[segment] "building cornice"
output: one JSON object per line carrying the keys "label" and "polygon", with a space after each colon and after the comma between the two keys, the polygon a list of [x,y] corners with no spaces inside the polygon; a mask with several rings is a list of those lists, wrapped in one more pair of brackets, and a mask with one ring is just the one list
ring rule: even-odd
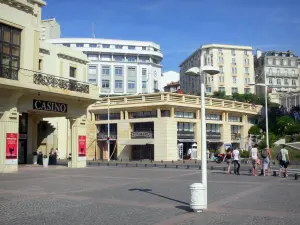
{"label": "building cornice", "polygon": [[76,62],[84,64],[86,64],[90,61],[84,59],[75,57],[67,54],[65,53],[59,52],[61,53],[56,54],[58,55],[58,57],[62,58]]}
{"label": "building cornice", "polygon": [[0,0],[0,3],[6,4],[10,6],[26,12],[29,13],[33,13],[31,14],[37,15],[37,8],[36,4],[37,4],[39,8],[40,7],[47,5],[45,4],[47,3],[41,0]]}

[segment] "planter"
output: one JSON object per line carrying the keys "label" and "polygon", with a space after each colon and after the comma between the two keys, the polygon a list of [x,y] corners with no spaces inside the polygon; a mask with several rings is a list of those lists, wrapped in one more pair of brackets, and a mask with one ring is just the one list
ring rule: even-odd
{"label": "planter", "polygon": [[38,156],[37,155],[33,155],[33,164],[37,164],[37,162]]}
{"label": "planter", "polygon": [[190,186],[191,197],[190,204],[190,208],[195,212],[202,212],[202,210],[207,209],[207,207],[206,198],[207,198],[205,190],[206,187],[201,183],[195,183],[191,185]]}
{"label": "planter", "polygon": [[43,167],[46,168],[48,167],[49,159],[47,158],[43,158]]}

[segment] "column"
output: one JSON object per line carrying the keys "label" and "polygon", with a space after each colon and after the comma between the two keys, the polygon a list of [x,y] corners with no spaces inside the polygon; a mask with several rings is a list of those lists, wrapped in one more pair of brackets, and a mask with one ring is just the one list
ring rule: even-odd
{"label": "column", "polygon": [[28,126],[27,145],[27,164],[29,164],[33,163],[33,152],[37,152],[38,148],[37,144],[38,132],[38,126],[37,126],[40,120],[41,119],[35,116],[36,115],[28,114]]}
{"label": "column", "polygon": [[[68,167],[75,168],[81,168],[86,167],[86,156],[79,156],[80,151],[79,149],[80,145],[79,141],[79,137],[86,138],[86,116],[84,115],[77,118],[73,118],[69,119],[70,123],[70,134],[71,154],[72,158],[71,159],[68,163]],[[85,142],[85,148],[87,147]]]}

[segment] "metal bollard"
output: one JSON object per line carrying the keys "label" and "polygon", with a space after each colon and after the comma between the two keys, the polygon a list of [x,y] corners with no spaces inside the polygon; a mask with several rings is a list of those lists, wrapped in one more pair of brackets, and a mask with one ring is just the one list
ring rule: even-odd
{"label": "metal bollard", "polygon": [[184,165],[185,163],[185,161],[183,160]]}
{"label": "metal bollard", "polygon": [[201,170],[201,166],[199,166],[199,170]]}
{"label": "metal bollard", "polygon": [[295,176],[295,180],[298,180],[298,174],[296,172]]}
{"label": "metal bollard", "polygon": [[98,163],[98,166],[100,166],[100,163]]}
{"label": "metal bollard", "polygon": [[153,163],[153,160],[151,160],[151,163]]}
{"label": "metal bollard", "polygon": [[109,166],[109,163],[107,163],[107,166]]}
{"label": "metal bollard", "polygon": [[211,166],[211,170],[215,169],[213,168],[215,167]]}
{"label": "metal bollard", "polygon": [[126,168],[128,165],[128,163],[126,163]]}
{"label": "metal bollard", "polygon": [[176,165],[176,169],[178,169],[178,165]]}
{"label": "metal bollard", "polygon": [[118,166],[118,163],[116,163],[116,166]]}
{"label": "metal bollard", "polygon": [[249,169],[249,173],[252,173],[252,169]]}
{"label": "metal bollard", "polygon": [[174,163],[173,159],[172,162],[173,163]]}
{"label": "metal bollard", "polygon": [[197,160],[195,160],[195,164],[197,164]]}
{"label": "metal bollard", "polygon": [[226,171],[226,167],[225,168],[224,166],[223,171]]}
{"label": "metal bollard", "polygon": [[138,167],[138,164],[136,164],[136,167]]}
{"label": "metal bollard", "polygon": [[163,163],[163,160],[161,160],[161,163]]}
{"label": "metal bollard", "polygon": [[122,158],[121,161],[122,163]]}
{"label": "metal bollard", "polygon": [[145,169],[147,166],[147,164],[145,164]]}
{"label": "metal bollard", "polygon": [[156,167],[156,164],[154,164],[154,167]]}
{"label": "metal bollard", "polygon": [[90,161],[88,164],[91,165]]}
{"label": "metal bollard", "polygon": [[273,171],[273,176],[276,177],[277,173],[276,175],[276,171]]}
{"label": "metal bollard", "polygon": [[167,164],[165,164],[165,168],[167,168]]}
{"label": "metal bollard", "polygon": [[263,175],[263,169],[261,169],[261,175]]}
{"label": "metal bollard", "polygon": [[191,168],[189,167],[191,166],[187,165],[187,169]]}

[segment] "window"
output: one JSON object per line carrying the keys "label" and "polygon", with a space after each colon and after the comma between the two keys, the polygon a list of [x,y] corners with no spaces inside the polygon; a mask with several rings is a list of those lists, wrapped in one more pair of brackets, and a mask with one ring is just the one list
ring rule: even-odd
{"label": "window", "polygon": [[75,78],[76,76],[76,68],[74,67],[70,67],[70,72],[69,76],[72,78]]}
{"label": "window", "polygon": [[[108,120],[108,114],[95,114],[95,119],[96,121],[103,120]],[[121,113],[110,113],[109,116],[110,120],[119,120],[121,115],[119,114]],[[104,132],[107,132],[107,125],[106,128]]]}
{"label": "window", "polygon": [[149,57],[144,56],[140,56],[139,59],[141,62],[148,62],[149,61]]}
{"label": "window", "polygon": [[232,93],[237,93],[238,92],[238,88],[232,88]]}
{"label": "window", "polygon": [[120,55],[114,55],[115,62],[116,61],[120,61],[118,62],[124,61],[124,56]]}
{"label": "window", "polygon": [[41,59],[39,59],[38,70],[41,71],[42,70],[43,60]]}
{"label": "window", "polygon": [[295,70],[292,70],[292,75],[295,75]]}
{"label": "window", "polygon": [[68,47],[70,47],[70,44],[66,43],[64,43],[63,46]]}
{"label": "window", "polygon": [[191,112],[185,112],[175,111],[174,117],[177,118],[185,118],[194,119],[195,117],[195,113]]}
{"label": "window", "polygon": [[218,51],[220,53],[222,53],[222,49],[219,48]]}
{"label": "window", "polygon": [[219,81],[220,83],[224,83],[224,76],[219,76]]}
{"label": "window", "polygon": [[250,88],[245,88],[244,91],[247,95],[248,94],[250,93]]}
{"label": "window", "polygon": [[281,85],[281,79],[277,79],[277,85]]}
{"label": "window", "polygon": [[244,59],[244,65],[249,65],[249,59]]}
{"label": "window", "polygon": [[276,65],[280,65],[280,59],[276,59]]}
{"label": "window", "polygon": [[104,75],[109,76],[110,74],[110,67],[108,66],[102,66],[102,75]]}
{"label": "window", "polygon": [[177,124],[177,131],[183,131],[190,132],[194,132],[194,128],[193,123],[179,122]]}
{"label": "window", "polygon": [[97,46],[97,44],[89,44],[89,47],[92,48],[96,48]]}
{"label": "window", "polygon": [[157,117],[157,111],[155,110],[153,111],[149,111],[135,112],[131,112],[129,113],[129,117],[130,119],[135,118],[152,118]]}
{"label": "window", "polygon": [[143,45],[142,50],[146,50],[146,46],[145,48]]}
{"label": "window", "polygon": [[245,68],[245,74],[249,74],[249,68]]}
{"label": "window", "polygon": [[225,92],[225,87],[219,87],[219,92]]}
{"label": "window", "polygon": [[283,65],[287,66],[287,60],[285,59],[281,60],[283,61]]}
{"label": "window", "polygon": [[[21,31],[12,27],[0,24],[0,75],[2,74],[1,71],[2,67],[5,68],[11,68],[15,70],[18,70],[20,66],[20,55],[21,35]],[[11,70],[8,71],[10,77],[8,78],[13,79],[17,79],[17,77],[11,77],[12,75]]]}
{"label": "window", "polygon": [[272,74],[272,68],[269,68],[269,74]]}
{"label": "window", "polygon": [[142,81],[142,88],[145,89],[147,88],[147,82],[146,81]]}
{"label": "window", "polygon": [[273,64],[273,59],[272,58],[268,58],[268,64],[271,65]]}
{"label": "window", "polygon": [[170,117],[170,110],[161,110],[161,117]]}
{"label": "window", "polygon": [[123,68],[121,67],[115,67],[115,75],[118,76],[123,76]]}
{"label": "window", "polygon": [[103,44],[102,47],[105,48],[110,48],[110,45],[108,44]]}
{"label": "window", "polygon": [[135,46],[128,46],[128,49],[133,50],[135,50]]}
{"label": "window", "polygon": [[109,85],[110,81],[108,80],[102,80],[102,88],[109,88]]}
{"label": "window", "polygon": [[233,67],[232,68],[232,74],[237,74],[237,68]]}
{"label": "window", "polygon": [[248,55],[248,51],[246,50],[244,50],[244,55]]}
{"label": "window", "polygon": [[241,127],[240,126],[232,125],[231,128],[231,133],[234,134],[239,134],[241,130]]}
{"label": "window", "polygon": [[135,87],[135,81],[128,81],[128,89],[134,89]]}
{"label": "window", "polygon": [[127,58],[128,62],[136,62],[137,61],[137,57],[135,56],[128,56]]}
{"label": "window", "polygon": [[229,122],[242,122],[242,117],[238,116],[229,116],[228,118]]}
{"label": "window", "polygon": [[269,78],[269,84],[273,84],[273,79],[271,78]]}
{"label": "window", "polygon": [[218,124],[206,124],[206,131],[210,133],[220,133],[220,126],[222,125]]}
{"label": "window", "polygon": [[91,60],[98,60],[99,58],[98,54],[87,54],[88,59]]}
{"label": "window", "polygon": [[296,85],[296,80],[293,79],[292,81],[292,85]]}
{"label": "window", "polygon": [[232,77],[232,81],[234,85],[235,84],[237,83],[237,78],[236,77]]}
{"label": "window", "polygon": [[115,88],[119,88],[122,89],[123,87],[123,81],[121,80],[115,80]]}
{"label": "window", "polygon": [[220,73],[223,74],[224,72],[223,67],[219,67]]}
{"label": "window", "polygon": [[231,53],[234,57],[235,55],[235,50],[233,49],[232,48]]}
{"label": "window", "polygon": [[222,120],[222,116],[218,114],[206,114],[206,119],[209,120],[214,120],[221,121]]}
{"label": "window", "polygon": [[97,66],[89,66],[88,69],[88,74],[91,75],[96,75],[97,73]]}
{"label": "window", "polygon": [[118,49],[123,49],[123,46],[121,45],[116,45],[115,48]]}
{"label": "window", "polygon": [[245,78],[245,84],[249,84],[250,82],[250,78]]}
{"label": "window", "polygon": [[289,70],[285,69],[285,74],[288,75],[288,71]]}
{"label": "window", "polygon": [[145,76],[147,75],[147,69],[146,68],[142,68],[142,75]]}
{"label": "window", "polygon": [[288,85],[288,79],[284,79],[284,84],[287,85]]}
{"label": "window", "polygon": [[277,75],[281,74],[280,73],[280,69],[277,69]]}
{"label": "window", "polygon": [[97,82],[95,78],[89,78],[88,81],[89,83],[96,84],[96,82]]}
{"label": "window", "polygon": [[291,60],[291,66],[295,66],[295,60]]}
{"label": "window", "polygon": [[82,43],[78,43],[77,42],[76,47],[84,47],[84,44]]}
{"label": "window", "polygon": [[209,93],[211,92],[211,87],[206,87],[206,92]]}
{"label": "window", "polygon": [[236,64],[236,59],[234,58],[232,58],[232,64]]}
{"label": "window", "polygon": [[154,89],[157,90],[158,90],[158,81],[156,80],[154,80]]}
{"label": "window", "polygon": [[254,118],[248,118],[248,123],[251,124],[258,124],[258,120]]}

